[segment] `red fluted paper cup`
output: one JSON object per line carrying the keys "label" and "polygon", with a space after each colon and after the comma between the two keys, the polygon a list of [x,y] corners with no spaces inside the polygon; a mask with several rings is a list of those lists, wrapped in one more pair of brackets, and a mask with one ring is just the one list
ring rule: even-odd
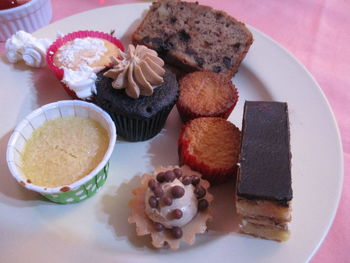
{"label": "red fluted paper cup", "polygon": [[[56,65],[55,66],[54,59],[55,55],[59,48],[69,41],[72,41],[78,38],[85,38],[87,37],[103,39],[108,41],[116,46],[120,50],[124,51],[123,45],[121,41],[109,34],[101,32],[95,31],[76,31],[78,32],[73,32],[66,35],[60,38],[56,39],[47,50],[46,58],[47,64],[50,69],[61,83],[63,87],[69,95],[75,99],[79,99],[75,92],[62,82],[64,75],[64,70]],[[117,56],[119,54],[114,54]]]}

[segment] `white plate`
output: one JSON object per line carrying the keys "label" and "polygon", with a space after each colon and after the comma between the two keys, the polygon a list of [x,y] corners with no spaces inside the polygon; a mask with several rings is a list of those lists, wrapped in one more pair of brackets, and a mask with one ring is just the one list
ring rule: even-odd
{"label": "white plate", "polygon": [[[46,103],[69,98],[47,69],[31,70],[22,65],[13,66],[6,63],[3,56],[0,62],[1,81],[0,100],[0,150],[0,262],[47,262],[165,262],[197,262],[204,259],[208,262],[303,262],[309,260],[326,235],[333,220],[341,193],[343,170],[342,150],[336,123],[328,103],[314,79],[296,59],[268,37],[251,27],[255,40],[234,81],[240,92],[240,101],[229,119],[240,128],[244,99],[288,101],[290,115],[291,133],[293,186],[294,194],[293,207],[292,234],[289,242],[281,243],[258,239],[238,234],[234,211],[232,184],[219,186],[212,190],[215,195],[215,218],[208,233],[197,237],[197,242],[191,247],[186,246],[175,252],[151,249],[149,238],[135,236],[134,226],[127,223],[128,210],[127,205],[132,190],[139,182],[139,176],[144,172],[149,172],[157,165],[177,164],[177,138],[181,124],[175,108],[171,114],[162,133],[150,141],[135,143],[118,141],[111,160],[109,177],[102,191],[89,200],[75,205],[59,205],[48,202],[19,186],[11,176],[5,164],[5,148],[12,129],[30,111]],[[114,28],[125,44],[139,22],[147,4],[132,4],[115,6],[94,10],[76,15],[50,25],[37,32],[37,36],[53,38],[57,31],[67,33],[75,30],[94,29],[108,32]]]}

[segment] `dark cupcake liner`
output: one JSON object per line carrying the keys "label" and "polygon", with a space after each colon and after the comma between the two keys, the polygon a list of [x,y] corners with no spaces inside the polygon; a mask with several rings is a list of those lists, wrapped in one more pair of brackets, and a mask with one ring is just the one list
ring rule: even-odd
{"label": "dark cupcake liner", "polygon": [[168,106],[159,112],[155,115],[149,118],[139,119],[141,118],[135,118],[127,116],[121,114],[108,112],[113,120],[116,126],[118,136],[120,136],[129,141],[144,141],[152,138],[158,134],[162,130],[169,115],[175,103]]}

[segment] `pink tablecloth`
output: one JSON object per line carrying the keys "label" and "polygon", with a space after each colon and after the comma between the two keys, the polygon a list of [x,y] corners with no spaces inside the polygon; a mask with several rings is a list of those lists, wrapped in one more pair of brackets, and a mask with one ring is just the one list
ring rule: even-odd
{"label": "pink tablecloth", "polygon": [[[283,1],[269,0],[262,1],[250,0],[238,0],[234,1],[228,0],[200,0],[200,3],[205,4],[224,10],[238,19],[257,28],[274,39],[285,47],[301,61],[317,80],[328,99],[334,111],[342,136],[344,151],[345,171],[343,192],[339,208],[333,225],[322,246],[314,257],[312,262],[350,262],[350,226],[347,221],[350,216],[350,105],[350,94],[348,90],[350,86],[350,2],[345,0],[309,0],[305,1],[297,0],[287,0]],[[87,10],[99,7],[124,3],[141,2],[133,0],[76,0],[72,1],[62,0],[52,0],[53,8],[53,21]],[[0,43],[0,54],[4,49],[4,45]]]}

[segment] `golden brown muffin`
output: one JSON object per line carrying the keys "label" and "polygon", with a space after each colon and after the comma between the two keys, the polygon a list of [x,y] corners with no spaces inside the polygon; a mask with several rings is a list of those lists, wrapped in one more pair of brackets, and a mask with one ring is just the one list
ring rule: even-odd
{"label": "golden brown muffin", "polygon": [[197,71],[186,75],[179,81],[180,95],[177,103],[177,107],[182,120],[185,122],[192,119],[200,117],[219,117],[227,119],[238,101],[238,92],[231,80],[223,75],[209,71]]}
{"label": "golden brown muffin", "polygon": [[212,184],[217,184],[228,180],[234,177],[236,173],[239,154],[240,142],[240,132],[238,128],[230,122],[218,117],[202,117],[190,121],[183,125],[181,133],[178,141],[179,147],[179,158],[181,164],[186,164],[203,175],[203,178],[207,179]]}

